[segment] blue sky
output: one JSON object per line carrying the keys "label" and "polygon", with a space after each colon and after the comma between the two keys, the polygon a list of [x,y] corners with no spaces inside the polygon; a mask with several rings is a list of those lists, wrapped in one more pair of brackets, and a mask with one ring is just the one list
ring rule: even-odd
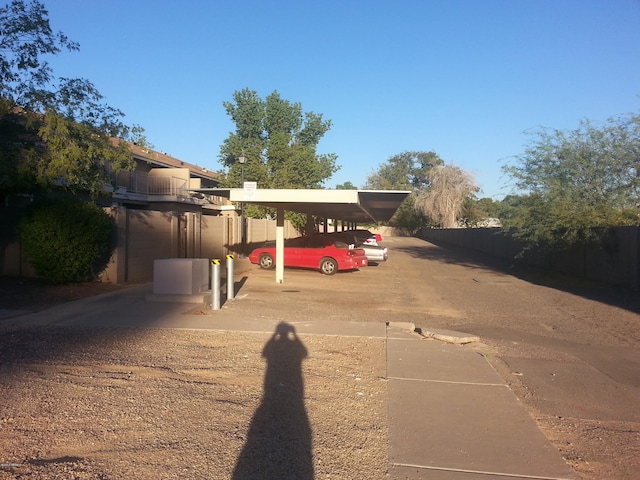
{"label": "blue sky", "polygon": [[188,162],[215,170],[222,168],[218,161],[219,148],[234,126],[221,106],[238,90],[249,88],[264,98],[277,89],[283,99],[301,103],[304,110],[322,114],[334,124],[319,144],[319,153],[336,153],[341,168],[325,185],[328,189],[348,181],[361,188],[369,175],[392,156],[407,151],[436,151],[446,162],[473,173],[484,196],[500,199],[511,191],[500,167],[510,158],[523,152],[530,137],[524,133],[539,126],[563,129],[575,129],[583,118],[601,122],[612,116],[640,111],[640,0],[321,0],[222,1],[208,0],[42,0],[49,11],[52,28],[80,43],[80,52],[65,52],[49,60],[57,76],[88,78],[106,98],[107,103],[124,111],[126,123],[141,125],[155,148]]}

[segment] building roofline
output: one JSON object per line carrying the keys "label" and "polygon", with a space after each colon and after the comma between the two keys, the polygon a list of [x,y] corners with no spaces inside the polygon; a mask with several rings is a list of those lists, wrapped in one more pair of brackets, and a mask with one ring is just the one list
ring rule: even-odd
{"label": "building roofline", "polygon": [[190,173],[198,177],[209,179],[215,181],[219,181],[219,174],[204,167],[189,163],[174,157],[163,152],[159,152],[145,147],[140,146],[132,142],[117,139],[112,139],[112,144],[120,141],[124,141],[127,145],[135,157],[165,168],[185,168],[189,169]]}

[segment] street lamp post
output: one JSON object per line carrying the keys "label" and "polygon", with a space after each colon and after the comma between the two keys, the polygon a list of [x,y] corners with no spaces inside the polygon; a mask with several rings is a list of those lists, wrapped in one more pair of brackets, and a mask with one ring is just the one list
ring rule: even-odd
{"label": "street lamp post", "polygon": [[[240,217],[241,221],[241,250],[240,252],[241,256],[245,256],[245,247],[246,243],[245,230],[244,207],[244,203],[242,200],[241,205],[241,213]],[[246,157],[243,152],[238,158],[238,160],[241,165],[241,180],[242,184],[241,185],[244,190],[244,165],[246,162]]]}

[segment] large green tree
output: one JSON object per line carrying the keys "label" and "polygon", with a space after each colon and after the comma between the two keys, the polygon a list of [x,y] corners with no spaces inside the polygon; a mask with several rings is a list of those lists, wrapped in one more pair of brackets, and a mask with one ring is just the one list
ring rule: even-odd
{"label": "large green tree", "polygon": [[132,156],[124,143],[114,146],[112,138],[126,139],[133,131],[123,123],[123,113],[105,103],[102,96],[90,81],[80,78],[56,78],[46,59],[65,50],[76,51],[80,46],[66,37],[62,32],[54,33],[50,25],[46,8],[40,0],[15,0],[0,9],[0,194],[31,191],[37,186],[47,188],[53,186],[77,187],[95,194],[101,191],[103,185],[108,179],[106,164],[112,169],[131,168],[133,164]]}
{"label": "large green tree", "polygon": [[613,117],[600,126],[588,121],[582,121],[577,129],[569,131],[550,129],[540,129],[533,132],[533,138],[522,155],[503,168],[514,180],[515,185],[522,194],[516,210],[512,209],[505,225],[515,229],[516,234],[530,245],[542,245],[553,248],[562,248],[581,241],[595,240],[608,227],[620,225],[638,225],[640,212],[640,114]]}
{"label": "large green tree", "polygon": [[334,189],[343,190],[356,190],[358,189],[351,181],[347,181],[341,184],[337,184]]}
{"label": "large green tree", "polygon": [[0,91],[3,97],[26,109],[37,110],[40,105],[49,103],[51,92],[48,85],[54,80],[53,72],[45,58],[48,55],[55,55],[64,50],[78,50],[80,45],[68,39],[62,32],[53,33],[49,23],[47,10],[40,1],[26,2],[22,0],[15,0],[0,9]]}
{"label": "large green tree", "polygon": [[500,219],[500,207],[501,203],[490,198],[486,197],[478,199],[473,196],[469,196],[464,201],[458,220],[459,222],[467,227],[477,227],[486,224],[487,221],[491,219]]}
{"label": "large green tree", "polygon": [[427,152],[405,151],[405,152],[392,156],[367,177],[365,188],[385,190],[421,190],[429,185],[428,175],[430,170],[434,167],[445,164],[444,162],[436,153],[431,151]]}
{"label": "large green tree", "polygon": [[411,190],[410,194],[401,205],[390,221],[390,225],[412,234],[426,223],[427,219],[420,211],[415,208],[415,203],[418,193],[429,187],[429,171],[435,167],[444,164],[443,160],[434,152],[405,151],[390,158],[367,177],[364,189],[389,190]]}
{"label": "large green tree", "polygon": [[[233,94],[233,101],[223,103],[224,108],[236,126],[235,132],[231,132],[220,148],[220,161],[227,171],[222,183],[229,187],[240,187],[243,170],[245,181],[257,181],[259,188],[320,188],[339,168],[336,164],[337,154],[317,154],[318,143],[331,126],[331,122],[323,119],[322,115],[311,112],[303,112],[301,103],[292,103],[284,99],[275,91],[265,99],[261,99],[256,92],[246,88]],[[238,161],[242,154],[247,159],[243,167]]]}

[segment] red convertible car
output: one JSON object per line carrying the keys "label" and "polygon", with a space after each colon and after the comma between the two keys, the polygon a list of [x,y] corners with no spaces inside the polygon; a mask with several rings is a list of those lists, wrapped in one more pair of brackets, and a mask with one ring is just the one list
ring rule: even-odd
{"label": "red convertible car", "polygon": [[[285,241],[284,250],[284,266],[315,269],[326,275],[332,275],[341,270],[354,270],[368,265],[368,260],[363,249],[359,248],[350,248],[346,243],[324,236],[305,236]],[[264,269],[271,269],[275,267],[276,249],[274,243],[255,249],[249,256],[250,263],[257,264]]]}

